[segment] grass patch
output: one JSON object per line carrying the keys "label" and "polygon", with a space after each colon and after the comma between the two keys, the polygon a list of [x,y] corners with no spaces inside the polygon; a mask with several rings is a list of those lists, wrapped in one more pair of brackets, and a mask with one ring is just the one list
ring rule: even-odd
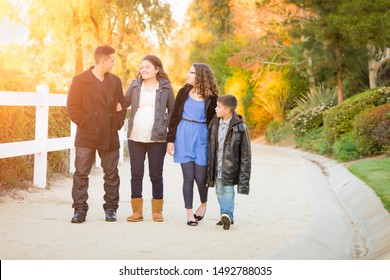
{"label": "grass patch", "polygon": [[377,195],[381,200],[385,208],[389,213],[390,211],[390,156],[382,159],[373,159],[363,160],[353,164],[348,167],[349,171],[362,180],[374,190]]}

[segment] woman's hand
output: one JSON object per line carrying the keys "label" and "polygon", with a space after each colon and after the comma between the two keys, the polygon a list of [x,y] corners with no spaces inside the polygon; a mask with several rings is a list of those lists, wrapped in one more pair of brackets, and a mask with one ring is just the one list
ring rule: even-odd
{"label": "woman's hand", "polygon": [[167,146],[167,153],[172,156],[174,155],[174,143],[168,143]]}
{"label": "woman's hand", "polygon": [[117,101],[116,112],[122,111],[122,107],[120,103],[118,102]]}

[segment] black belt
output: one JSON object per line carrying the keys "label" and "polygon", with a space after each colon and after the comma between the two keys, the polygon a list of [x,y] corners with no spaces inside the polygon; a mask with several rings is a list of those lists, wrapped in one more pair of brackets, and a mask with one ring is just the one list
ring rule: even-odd
{"label": "black belt", "polygon": [[207,122],[201,122],[193,120],[189,120],[189,119],[182,118],[182,120],[195,123],[203,124],[207,124]]}

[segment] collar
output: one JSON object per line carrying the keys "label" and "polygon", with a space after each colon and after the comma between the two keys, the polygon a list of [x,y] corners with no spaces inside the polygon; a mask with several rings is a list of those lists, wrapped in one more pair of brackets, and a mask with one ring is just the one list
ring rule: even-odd
{"label": "collar", "polygon": [[224,122],[222,118],[220,118],[219,123],[221,125],[229,125],[232,119],[233,115],[233,113],[230,118],[225,122]]}
{"label": "collar", "polygon": [[[142,82],[141,86],[141,90],[142,92],[146,92],[144,82]],[[154,90],[151,91],[155,93],[159,88],[160,84],[157,84],[157,85]]]}

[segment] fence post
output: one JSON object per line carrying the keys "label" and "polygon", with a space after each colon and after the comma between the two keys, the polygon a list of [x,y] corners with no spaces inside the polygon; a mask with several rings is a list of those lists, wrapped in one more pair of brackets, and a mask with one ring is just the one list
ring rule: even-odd
{"label": "fence post", "polygon": [[47,154],[46,147],[48,136],[48,118],[49,112],[48,101],[49,87],[45,85],[37,85],[36,90],[38,97],[38,101],[36,107],[35,133],[35,140],[39,142],[39,152],[34,154],[34,175],[33,184],[39,188],[46,188],[47,164]]}
{"label": "fence post", "polygon": [[119,162],[123,162],[124,160],[124,147],[125,131],[123,126],[120,131],[117,133],[119,133],[120,147],[120,153]]}
{"label": "fence post", "polygon": [[[74,146],[70,148],[70,156],[69,171],[70,173],[74,173],[75,171],[75,148]],[[73,142],[74,144],[75,138],[77,127],[75,123],[71,122],[70,136],[72,140],[72,144]]]}

